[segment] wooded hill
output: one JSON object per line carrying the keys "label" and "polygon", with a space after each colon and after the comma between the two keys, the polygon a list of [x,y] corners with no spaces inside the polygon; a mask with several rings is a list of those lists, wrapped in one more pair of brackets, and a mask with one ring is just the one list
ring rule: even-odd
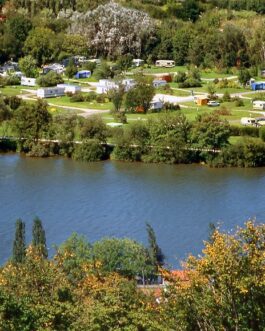
{"label": "wooded hill", "polygon": [[111,2],[107,1],[61,0],[12,0],[2,2],[2,11],[0,25],[0,62],[10,59],[16,60],[26,55],[32,55],[37,61],[38,65],[54,61],[60,61],[64,58],[73,55],[81,55],[93,57],[103,57],[114,60],[123,55],[129,54],[135,57],[141,57],[151,65],[157,59],[174,59],[177,65],[190,64],[198,66],[224,68],[236,66],[246,67],[257,66],[262,67],[265,61],[264,45],[265,41],[264,19],[265,5],[264,1],[259,0],[223,1],[210,0],[198,1],[194,0],[174,1],[168,0],[154,1],[123,1]]}

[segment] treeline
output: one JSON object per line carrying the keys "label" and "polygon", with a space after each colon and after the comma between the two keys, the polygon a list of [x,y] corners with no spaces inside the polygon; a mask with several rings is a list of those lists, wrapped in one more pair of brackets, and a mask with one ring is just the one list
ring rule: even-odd
{"label": "treeline", "polygon": [[[49,260],[42,252],[43,244],[40,240],[43,236],[43,229],[39,220],[33,223],[36,230],[33,234],[34,242],[25,249],[23,245],[23,257],[21,261],[11,260],[0,268],[0,326],[1,330],[39,331],[46,330],[54,331],[67,330],[71,331],[108,330],[196,331],[219,330],[248,330],[263,331],[265,326],[265,280],[264,276],[265,224],[258,225],[251,221],[247,222],[243,228],[237,228],[236,232],[224,233],[214,227],[200,257],[190,256],[183,264],[184,270],[172,272],[161,267],[158,271],[165,281],[164,285],[159,287],[146,287],[142,289],[137,285],[136,272],[145,272],[149,266],[145,262],[146,252],[157,252],[149,242],[149,250],[131,239],[104,239],[91,245],[84,237],[74,234],[57,248],[55,256]],[[25,228],[21,219],[17,224],[15,243],[24,234]],[[153,242],[153,233],[149,238]]]}
{"label": "treeline", "polygon": [[[256,10],[260,14],[264,13],[264,2],[260,0],[244,1],[203,1],[187,0],[179,2],[169,1],[139,1],[115,3],[106,1],[59,1],[55,0],[43,1],[23,1],[5,2],[3,9],[5,17],[0,26],[0,62],[10,59],[18,59],[27,55],[32,55],[38,65],[61,60],[70,56],[81,55],[92,57],[101,57],[116,60],[122,55],[129,54],[134,57],[142,57],[150,65],[157,59],[174,59],[177,65],[190,64],[207,68],[216,67],[221,70],[232,67],[263,67],[265,61],[263,49],[264,31],[264,17],[252,10]],[[233,11],[237,8],[241,10],[245,9],[250,11]],[[155,18],[151,16],[152,11],[159,11],[154,14]]]}
{"label": "treeline", "polygon": [[[142,114],[139,120],[132,123],[128,126],[113,128],[108,127],[99,115],[86,118],[76,116],[56,115],[52,117],[49,112],[45,101],[39,100],[33,104],[27,103],[16,97],[6,97],[1,99],[0,116],[4,136],[11,134],[17,139],[7,138],[1,139],[0,150],[16,150],[25,153],[29,156],[46,157],[56,155],[71,157],[77,160],[90,161],[98,161],[110,158],[123,161],[135,161],[176,164],[181,163],[196,163],[203,162],[213,166],[221,167],[226,166],[256,167],[265,165],[265,135],[264,128],[230,126],[226,120],[222,120],[215,112],[207,114],[198,115],[195,121],[190,122],[180,110],[172,112],[166,110],[162,116],[146,119]],[[231,145],[229,140],[232,135],[239,140]]]}

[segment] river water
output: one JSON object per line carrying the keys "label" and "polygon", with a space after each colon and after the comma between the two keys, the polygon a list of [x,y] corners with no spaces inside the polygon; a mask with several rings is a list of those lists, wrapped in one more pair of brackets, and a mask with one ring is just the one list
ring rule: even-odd
{"label": "river water", "polygon": [[265,220],[265,168],[255,169],[213,169],[196,165],[184,165],[180,166],[114,162],[84,163],[62,158],[39,159],[22,157],[17,154],[0,154],[0,263],[4,262],[11,256],[16,218],[22,218],[26,223],[27,241],[30,242],[32,220],[36,216],[41,218],[45,227],[48,245],[52,253],[52,245],[61,243],[74,232],[85,235],[92,242],[106,236],[130,237],[146,244],[145,222],[149,222],[155,229],[159,243],[167,258],[168,263],[174,267],[179,267],[179,261],[185,259],[189,253],[199,254],[208,235],[209,222],[220,223],[223,230],[229,230],[253,217],[260,221]]}

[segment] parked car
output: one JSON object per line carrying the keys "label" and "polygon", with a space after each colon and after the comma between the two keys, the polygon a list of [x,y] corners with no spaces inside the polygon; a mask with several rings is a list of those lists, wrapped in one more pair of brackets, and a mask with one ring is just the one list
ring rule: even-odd
{"label": "parked car", "polygon": [[216,101],[212,100],[208,101],[207,105],[213,107],[220,106],[220,103]]}

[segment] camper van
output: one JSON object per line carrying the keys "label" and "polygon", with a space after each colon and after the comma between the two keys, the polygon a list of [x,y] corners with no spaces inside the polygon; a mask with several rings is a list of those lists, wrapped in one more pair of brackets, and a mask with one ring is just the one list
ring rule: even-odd
{"label": "camper van", "polygon": [[258,101],[253,101],[253,109],[261,110],[265,110],[265,101],[261,101],[257,100]]}
{"label": "camper van", "polygon": [[155,64],[156,67],[168,67],[166,68],[174,67],[175,65],[175,61],[171,60],[157,60]]}
{"label": "camper van", "polygon": [[247,126],[257,126],[257,122],[255,118],[242,117],[240,121],[242,125]]}

